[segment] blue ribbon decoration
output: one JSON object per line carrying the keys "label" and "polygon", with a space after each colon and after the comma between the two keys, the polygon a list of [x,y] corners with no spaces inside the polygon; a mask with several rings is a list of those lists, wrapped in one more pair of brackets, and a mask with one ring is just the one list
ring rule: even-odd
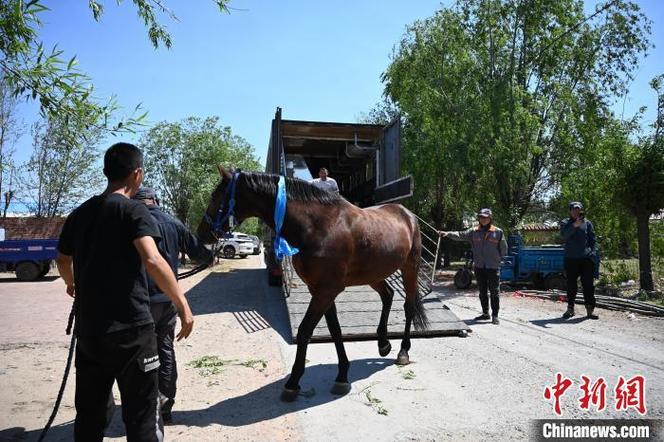
{"label": "blue ribbon decoration", "polygon": [[[214,220],[205,212],[204,218],[210,225],[213,232],[218,236],[223,233],[221,230],[225,222],[230,218],[234,216],[235,196],[236,184],[239,178],[240,172],[235,172],[230,183],[226,188],[216,215]],[[230,192],[230,197],[228,201],[228,208],[225,207],[225,202]]]}
{"label": "blue ribbon decoration", "polygon": [[275,226],[274,253],[280,262],[284,256],[293,256],[299,252],[298,248],[290,246],[286,240],[281,235],[281,231],[286,211],[286,207],[287,199],[285,185],[285,176],[280,176],[279,178],[276,195],[274,216]]}

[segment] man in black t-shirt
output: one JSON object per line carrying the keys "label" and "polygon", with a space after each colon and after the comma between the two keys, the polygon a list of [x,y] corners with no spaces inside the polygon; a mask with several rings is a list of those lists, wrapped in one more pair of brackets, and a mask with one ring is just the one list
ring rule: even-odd
{"label": "man in black t-shirt", "polygon": [[59,239],[57,264],[68,294],[75,298],[76,370],[76,384],[75,403],[77,411],[74,430],[75,439],[81,441],[101,441],[106,423],[107,402],[114,381],[118,381],[122,402],[122,414],[129,441],[163,441],[163,427],[159,411],[157,376],[159,361],[144,269],[175,305],[182,321],[178,339],[187,338],[193,329],[193,317],[188,304],[168,264],[159,253],[155,241],[160,239],[159,231],[145,205],[129,199],[138,191],[143,179],[143,159],[141,151],[131,144],[117,143],[107,150],[104,157],[104,173],[108,180],[107,188],[102,194],[91,198],[72,212],[66,220]]}

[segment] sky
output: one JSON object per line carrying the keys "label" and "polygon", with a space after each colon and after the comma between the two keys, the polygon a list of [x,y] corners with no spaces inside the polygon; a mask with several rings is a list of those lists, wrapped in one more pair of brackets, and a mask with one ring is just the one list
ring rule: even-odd
{"label": "sky", "polygon": [[[91,77],[100,99],[115,94],[119,103],[130,113],[139,102],[148,113],[148,124],[179,120],[189,116],[219,116],[221,122],[254,146],[256,153],[264,163],[271,121],[277,106],[282,107],[284,119],[354,122],[381,100],[383,88],[379,77],[389,64],[393,48],[404,34],[408,24],[431,15],[442,6],[440,0],[404,0],[324,1],[286,0],[276,1],[232,0],[230,14],[220,13],[212,0],[182,1],[172,0],[165,2],[179,18],[160,17],[173,37],[173,49],[154,49],[131,1],[126,0],[119,5],[113,0],[103,0],[105,7],[101,22],[94,22],[86,0],[41,0],[52,9],[41,16],[44,24],[39,37],[49,46],[57,43],[67,57],[77,55],[80,69]],[[664,3],[658,0],[638,0],[638,4],[653,22],[651,39],[657,45],[642,62],[624,105],[624,117],[632,116],[640,106],[649,106],[646,121],[654,120],[656,97],[647,84],[652,77],[664,71]],[[35,104],[24,104],[19,108],[25,124],[30,124],[37,119]],[[31,139],[24,135],[17,146],[19,163],[29,156]],[[140,135],[128,135],[118,138],[135,143]],[[619,116],[623,111],[623,99],[613,106]],[[591,11],[595,2],[588,1],[585,9]]]}

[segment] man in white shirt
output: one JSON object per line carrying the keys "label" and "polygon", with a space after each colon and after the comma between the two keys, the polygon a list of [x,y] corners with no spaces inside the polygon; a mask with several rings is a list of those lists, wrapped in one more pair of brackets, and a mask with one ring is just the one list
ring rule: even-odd
{"label": "man in white shirt", "polygon": [[328,170],[325,168],[320,168],[319,173],[319,178],[313,180],[311,183],[312,184],[317,187],[324,190],[331,191],[338,194],[339,190],[336,180],[328,176]]}

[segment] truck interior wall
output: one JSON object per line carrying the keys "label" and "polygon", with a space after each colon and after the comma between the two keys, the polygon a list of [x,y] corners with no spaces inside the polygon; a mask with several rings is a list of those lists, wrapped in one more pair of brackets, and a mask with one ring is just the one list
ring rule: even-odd
{"label": "truck interior wall", "polygon": [[[351,202],[360,206],[372,205],[373,190],[377,187],[374,174],[374,157],[370,156],[362,159],[343,160],[333,157],[324,157],[313,154],[295,154],[301,157],[307,165],[311,177],[318,177],[318,172],[320,168],[324,167],[328,169],[329,175],[337,181],[340,190],[340,194]],[[287,160],[292,157],[288,150],[285,151]]]}

